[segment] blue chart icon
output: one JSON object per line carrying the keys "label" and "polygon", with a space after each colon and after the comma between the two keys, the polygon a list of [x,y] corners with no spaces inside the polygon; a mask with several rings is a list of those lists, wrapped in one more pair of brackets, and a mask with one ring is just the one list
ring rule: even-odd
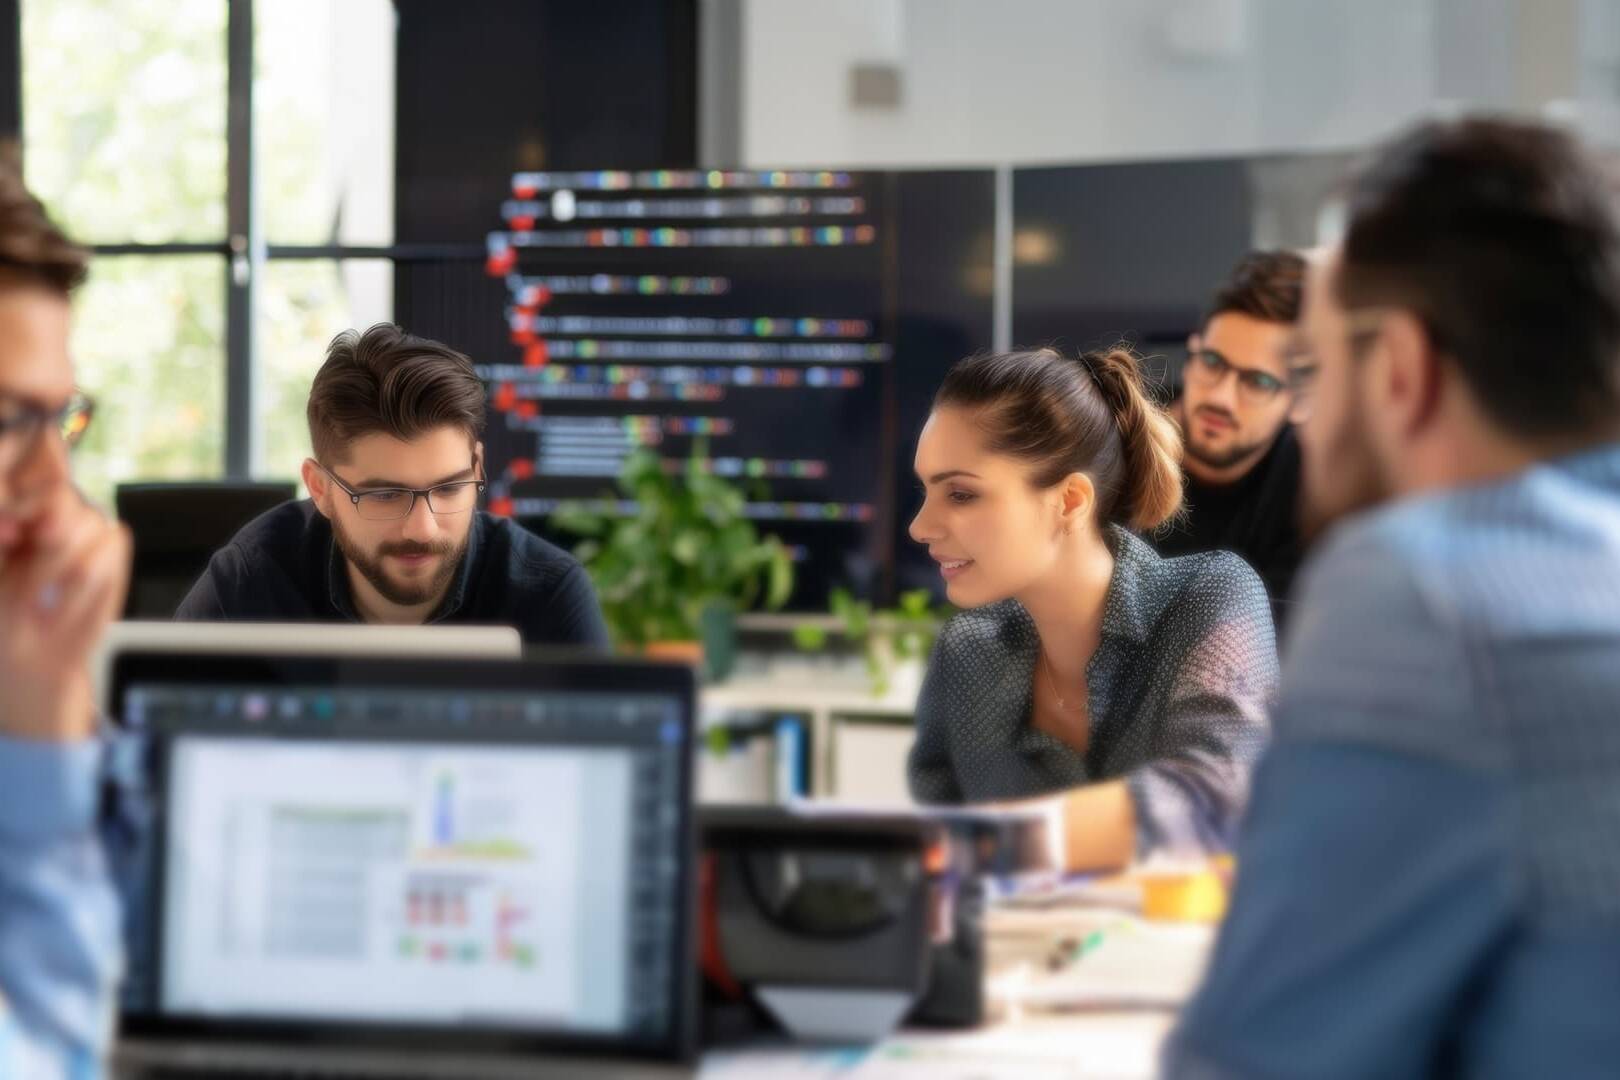
{"label": "blue chart icon", "polygon": [[435,843],[440,846],[450,846],[454,840],[453,815],[452,805],[454,793],[454,784],[452,776],[448,773],[440,775],[436,786],[434,804],[434,835]]}

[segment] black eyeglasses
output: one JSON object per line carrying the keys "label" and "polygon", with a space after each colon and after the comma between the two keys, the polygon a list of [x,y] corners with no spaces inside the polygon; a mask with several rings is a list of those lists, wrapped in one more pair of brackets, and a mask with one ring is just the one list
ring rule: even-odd
{"label": "black eyeglasses", "polygon": [[1240,367],[1231,363],[1217,351],[1201,348],[1189,357],[1185,377],[1204,386],[1216,386],[1230,373],[1236,372],[1239,394],[1250,404],[1264,404],[1272,401],[1287,388],[1287,384],[1281,379],[1263,370]]}
{"label": "black eyeglasses", "polygon": [[23,457],[42,432],[52,427],[57,430],[65,446],[71,449],[81,441],[93,418],[95,409],[93,399],[76,391],[61,407],[52,408],[0,393],[0,470],[8,469]]}
{"label": "black eyeglasses", "polygon": [[478,496],[484,492],[486,485],[483,480],[458,481],[439,485],[426,489],[398,488],[381,488],[358,491],[350,487],[321,463],[314,462],[350,499],[362,519],[375,521],[396,520],[410,517],[418,498],[426,499],[430,512],[438,516],[466,513],[476,505]]}

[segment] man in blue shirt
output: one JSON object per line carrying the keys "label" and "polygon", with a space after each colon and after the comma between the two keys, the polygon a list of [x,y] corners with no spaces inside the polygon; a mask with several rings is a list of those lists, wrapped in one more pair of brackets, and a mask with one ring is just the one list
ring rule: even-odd
{"label": "man in blue shirt", "polygon": [[1311,279],[1290,369],[1310,411],[1300,431],[1311,526],[1327,531],[1303,574],[1287,648],[1272,747],[1256,776],[1231,911],[1205,981],[1166,1050],[1172,1077],[1576,1077],[1620,1075],[1620,318],[1620,235],[1604,180],[1569,136],[1533,124],[1474,119],[1422,126],[1389,146],[1351,188],[1347,234]]}
{"label": "man in blue shirt", "polygon": [[13,169],[0,168],[0,1076],[38,1078],[98,1076],[112,1029],[114,984],[120,970],[118,911],[97,832],[102,772],[86,664],[93,645],[123,603],[131,546],[126,532],[86,504],[70,484],[66,451],[84,433],[93,411],[75,388],[68,348],[71,289],[84,277],[85,255],[50,224]]}

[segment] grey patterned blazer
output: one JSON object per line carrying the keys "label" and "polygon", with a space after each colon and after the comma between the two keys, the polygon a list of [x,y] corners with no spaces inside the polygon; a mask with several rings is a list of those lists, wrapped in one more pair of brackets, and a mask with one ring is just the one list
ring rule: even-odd
{"label": "grey patterned blazer", "polygon": [[917,737],[907,766],[911,793],[921,803],[958,803],[1031,797],[1123,776],[1133,799],[1141,855],[1157,849],[1188,855],[1229,849],[1247,798],[1249,775],[1268,738],[1266,714],[1277,690],[1278,660],[1267,592],[1255,572],[1235,554],[1219,552],[1165,559],[1125,529],[1109,526],[1107,540],[1116,564],[1106,599],[1101,641],[1087,668],[1091,730],[1088,750],[1083,753],[1032,725],[1033,681],[1040,644],[1034,621],[1017,601],[1009,600],[961,613],[946,623],[935,648],[916,711]]}

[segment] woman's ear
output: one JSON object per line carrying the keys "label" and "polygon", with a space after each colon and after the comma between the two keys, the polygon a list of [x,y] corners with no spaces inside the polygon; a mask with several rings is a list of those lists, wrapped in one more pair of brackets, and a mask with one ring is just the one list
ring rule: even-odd
{"label": "woman's ear", "polygon": [[1083,472],[1074,472],[1064,479],[1058,488],[1060,529],[1067,536],[1089,524],[1095,513],[1096,499],[1094,485],[1089,475]]}

